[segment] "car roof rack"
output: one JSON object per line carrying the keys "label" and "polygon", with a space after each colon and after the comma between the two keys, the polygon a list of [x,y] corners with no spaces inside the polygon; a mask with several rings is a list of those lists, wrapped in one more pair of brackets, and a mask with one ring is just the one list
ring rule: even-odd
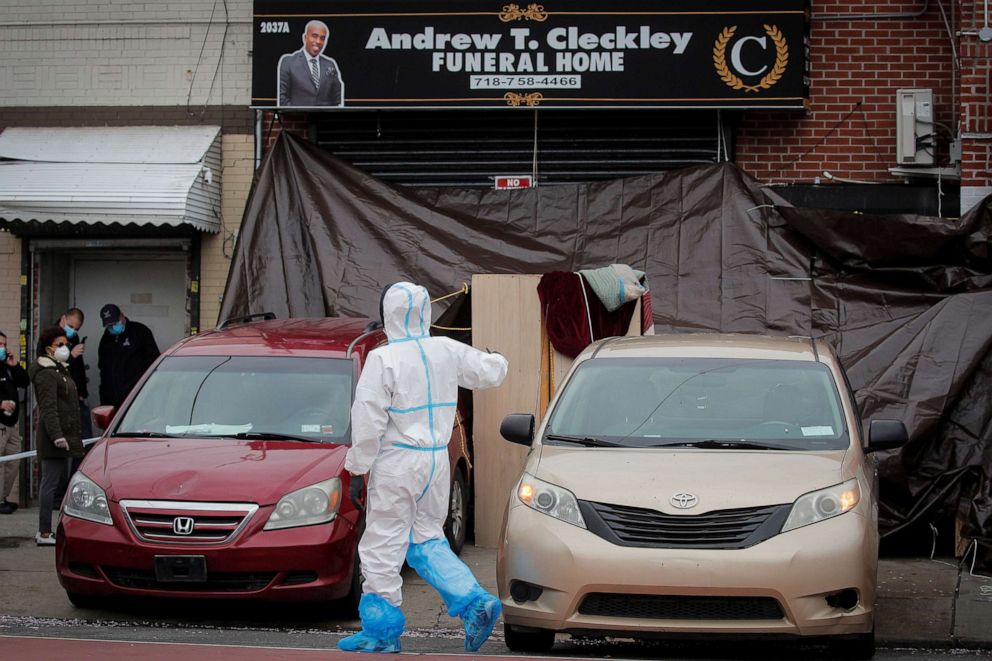
{"label": "car roof rack", "polygon": [[250,323],[257,320],[273,320],[277,318],[274,312],[263,312],[240,317],[234,317],[226,319],[218,325],[217,329],[223,329],[229,326],[237,324],[243,324]]}

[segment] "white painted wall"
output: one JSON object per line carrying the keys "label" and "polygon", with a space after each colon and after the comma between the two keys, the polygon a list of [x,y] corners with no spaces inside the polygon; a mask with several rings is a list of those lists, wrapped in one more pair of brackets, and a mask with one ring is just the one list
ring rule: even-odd
{"label": "white painted wall", "polygon": [[227,17],[223,0],[158,1],[135,0],[0,0],[0,106],[185,106],[188,102],[193,112],[207,105],[248,105],[250,101],[252,0],[226,0]]}

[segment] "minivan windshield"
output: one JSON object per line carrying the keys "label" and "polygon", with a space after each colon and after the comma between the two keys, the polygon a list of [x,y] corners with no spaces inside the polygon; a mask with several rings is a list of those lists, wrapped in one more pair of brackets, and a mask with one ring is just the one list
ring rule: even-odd
{"label": "minivan windshield", "polygon": [[219,437],[349,443],[354,364],[352,360],[273,356],[172,356],[163,359],[141,388],[114,432],[115,436],[169,437],[174,436]]}
{"label": "minivan windshield", "polygon": [[847,448],[849,442],[838,393],[830,370],[819,362],[757,359],[703,358],[603,358],[586,361],[578,366],[557,403],[545,431],[544,443],[596,447],[693,447],[711,449],[744,449],[827,450]]}

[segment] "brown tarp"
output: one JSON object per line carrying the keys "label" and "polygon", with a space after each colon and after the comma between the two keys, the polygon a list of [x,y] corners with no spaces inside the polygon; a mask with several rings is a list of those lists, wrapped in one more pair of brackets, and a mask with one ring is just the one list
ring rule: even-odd
{"label": "brown tarp", "polygon": [[221,319],[272,310],[279,318],[342,315],[376,316],[381,286],[402,279],[414,280],[439,294],[453,290],[476,273],[542,273],[624,263],[648,273],[657,332],[711,331],[823,336],[839,351],[865,418],[894,418],[904,420],[912,438],[907,448],[881,456],[881,529],[888,534],[916,521],[960,518],[964,535],[992,546],[992,240],[992,213],[989,199],[958,220],[902,215],[877,216],[793,208],[731,164],[700,166],[673,172],[603,182],[512,191],[445,189],[416,190],[392,187],[340,161],[311,144],[283,132],[264,161],[247,206],[222,305]]}

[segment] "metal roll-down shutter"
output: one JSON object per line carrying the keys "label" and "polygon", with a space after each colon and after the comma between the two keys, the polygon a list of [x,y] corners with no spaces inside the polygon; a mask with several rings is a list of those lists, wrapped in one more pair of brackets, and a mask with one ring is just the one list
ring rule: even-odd
{"label": "metal roll-down shutter", "polygon": [[491,187],[495,175],[533,174],[534,170],[541,185],[590,181],[637,175],[728,159],[733,153],[726,128],[720,143],[721,118],[716,110],[677,111],[669,110],[610,110],[474,111],[356,111],[311,115],[311,131],[318,144],[342,159],[383,180],[403,185],[429,186]]}

